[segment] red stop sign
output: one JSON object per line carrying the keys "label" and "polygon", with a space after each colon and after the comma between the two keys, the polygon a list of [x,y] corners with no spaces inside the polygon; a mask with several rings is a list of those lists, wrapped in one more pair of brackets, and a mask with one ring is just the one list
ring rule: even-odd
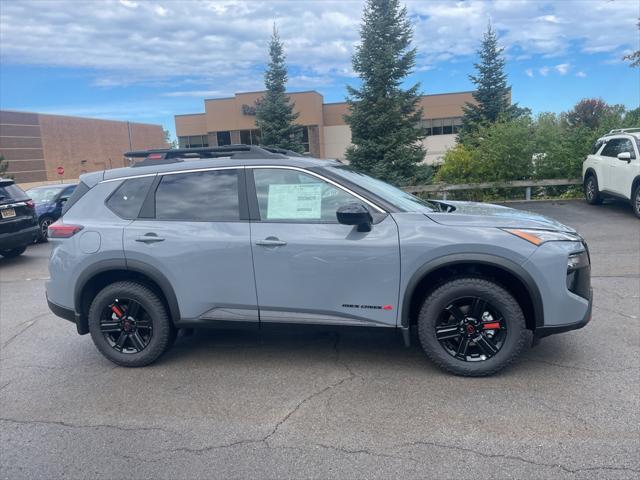
{"label": "red stop sign", "polygon": [[64,167],[60,166],[58,166],[57,169],[57,174],[59,175],[63,175],[64,173]]}

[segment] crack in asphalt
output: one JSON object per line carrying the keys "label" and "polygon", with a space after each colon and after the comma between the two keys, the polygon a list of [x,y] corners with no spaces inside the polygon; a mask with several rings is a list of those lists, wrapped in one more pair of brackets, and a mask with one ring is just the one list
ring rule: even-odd
{"label": "crack in asphalt", "polygon": [[3,349],[5,348],[18,337],[27,330],[38,322],[41,318],[52,314],[49,312],[39,314],[26,321],[22,323],[18,326],[27,325],[3,343],[1,348]]}
{"label": "crack in asphalt", "polygon": [[395,448],[417,446],[421,445],[474,454],[483,458],[494,458],[518,461],[529,464],[541,467],[557,468],[569,473],[573,474],[585,471],[607,470],[608,471],[624,471],[640,473],[640,469],[636,469],[628,467],[605,466],[589,467],[582,467],[573,469],[562,464],[556,463],[549,463],[539,462],[519,456],[504,454],[493,454],[464,447],[420,440],[397,445]]}
{"label": "crack in asphalt", "polygon": [[594,310],[601,310],[619,315],[626,318],[633,319],[637,319],[638,317],[634,315],[627,314],[616,310],[603,307],[597,305],[593,305]]}
{"label": "crack in asphalt", "polygon": [[66,428],[83,429],[91,429],[108,428],[126,432],[137,431],[158,431],[169,434],[177,434],[177,432],[158,427],[130,427],[108,424],[88,424],[90,425],[76,424],[62,421],[44,420],[22,420],[10,418],[0,417],[0,421],[16,424],[25,425],[52,425]]}
{"label": "crack in asphalt", "polygon": [[539,359],[527,358],[526,361],[545,364],[557,367],[566,369],[584,371],[592,373],[615,373],[622,372],[630,370],[635,370],[639,367],[627,367],[616,369],[593,369],[585,367],[568,365],[553,362]]}

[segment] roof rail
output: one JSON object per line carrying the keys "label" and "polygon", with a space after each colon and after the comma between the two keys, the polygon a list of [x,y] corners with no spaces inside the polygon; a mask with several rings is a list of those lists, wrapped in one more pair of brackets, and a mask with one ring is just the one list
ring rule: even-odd
{"label": "roof rail", "polygon": [[186,159],[209,158],[219,158],[224,157],[250,159],[253,158],[283,158],[285,150],[275,151],[253,145],[237,144],[223,146],[211,147],[168,149],[153,149],[138,151],[125,152],[123,156],[130,159],[143,158],[144,160],[133,164],[132,167],[163,164],[180,162]]}
{"label": "roof rail", "polygon": [[608,132],[607,135],[610,135],[622,133],[629,133],[640,132],[640,127],[630,127],[632,128],[627,128],[613,129]]}
{"label": "roof rail", "polygon": [[261,148],[267,151],[272,153],[276,153],[284,155],[291,157],[291,156],[296,157],[304,157],[304,155],[294,151],[286,149],[261,145],[258,147]]}

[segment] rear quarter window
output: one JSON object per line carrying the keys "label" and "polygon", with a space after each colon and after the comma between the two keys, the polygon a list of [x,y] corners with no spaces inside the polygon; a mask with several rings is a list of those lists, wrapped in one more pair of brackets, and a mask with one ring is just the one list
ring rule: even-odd
{"label": "rear quarter window", "polygon": [[62,211],[62,216],[76,203],[91,189],[83,182],[80,182],[78,186],[75,189],[72,194],[64,205]]}
{"label": "rear quarter window", "polygon": [[13,183],[2,183],[0,186],[0,202],[5,202],[9,200],[25,200],[29,198],[27,194],[19,187]]}
{"label": "rear quarter window", "polygon": [[150,186],[155,181],[155,176],[136,178],[125,180],[111,195],[106,202],[107,207],[117,215],[124,219],[132,220],[137,218]]}

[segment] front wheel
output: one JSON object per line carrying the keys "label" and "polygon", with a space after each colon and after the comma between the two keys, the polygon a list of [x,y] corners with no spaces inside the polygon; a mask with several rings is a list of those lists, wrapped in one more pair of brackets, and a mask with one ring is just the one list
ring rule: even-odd
{"label": "front wheel", "polygon": [[19,247],[17,248],[0,250],[0,255],[7,258],[12,258],[20,256],[21,254],[25,252],[26,248],[26,246],[22,246],[24,247]]}
{"label": "front wheel", "polygon": [[597,180],[593,174],[591,174],[586,178],[584,185],[584,192],[585,198],[588,204],[595,205],[601,204],[603,200],[600,194]]}
{"label": "front wheel", "polygon": [[635,214],[639,219],[640,217],[640,183],[635,189],[631,199],[633,210]]}
{"label": "front wheel", "polygon": [[418,325],[420,342],[427,356],[438,366],[457,375],[468,376],[486,376],[494,374],[503,369],[515,360],[531,342],[532,334],[526,327],[522,309],[514,297],[501,286],[491,281],[470,277],[449,281],[432,292],[424,302],[419,314]]}
{"label": "front wheel", "polygon": [[170,346],[174,337],[174,328],[162,301],[151,289],[139,283],[130,281],[121,281],[108,285],[97,294],[91,305],[88,318],[90,334],[97,348],[107,359],[119,365],[129,367],[139,367],[147,365],[158,359]]}

